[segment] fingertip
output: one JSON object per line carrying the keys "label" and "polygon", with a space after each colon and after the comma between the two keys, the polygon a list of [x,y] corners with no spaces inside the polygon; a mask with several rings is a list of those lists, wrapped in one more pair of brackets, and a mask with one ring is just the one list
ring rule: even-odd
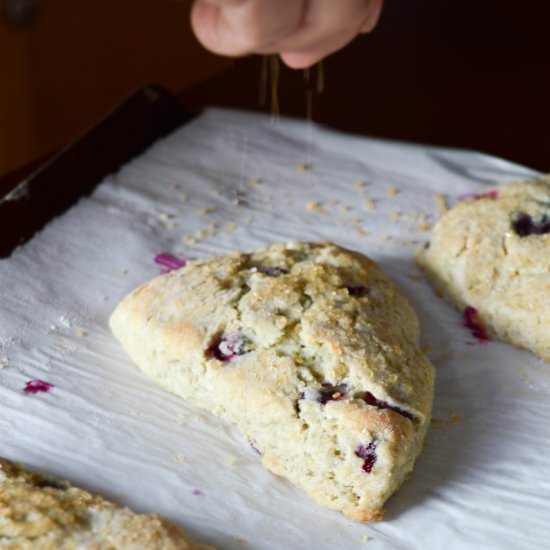
{"label": "fingertip", "polygon": [[289,68],[294,69],[305,69],[311,67],[321,60],[324,56],[317,53],[301,53],[288,52],[284,53],[281,53],[280,56],[283,61]]}
{"label": "fingertip", "polygon": [[215,45],[213,38],[216,21],[219,17],[219,8],[211,4],[211,3],[200,0],[196,0],[193,4],[190,16],[192,29],[198,41],[206,48],[212,50]]}
{"label": "fingertip", "polygon": [[191,13],[191,25],[197,39],[206,49],[216,54],[231,57],[239,57],[252,52],[253,50],[246,42],[241,35],[235,33],[226,20],[223,9],[219,5],[212,4],[210,0],[197,0],[193,5]]}
{"label": "fingertip", "polygon": [[376,0],[373,8],[362,25],[359,32],[363,34],[372,32],[377,25],[379,21],[382,11],[384,0]]}

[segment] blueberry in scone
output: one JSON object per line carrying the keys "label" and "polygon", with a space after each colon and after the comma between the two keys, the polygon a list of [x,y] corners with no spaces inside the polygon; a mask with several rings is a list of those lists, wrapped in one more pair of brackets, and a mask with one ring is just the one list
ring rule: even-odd
{"label": "blueberry in scone", "polygon": [[134,291],[119,304],[111,319],[111,329],[129,355],[144,372],[168,390],[235,424],[261,454],[262,462],[269,470],[292,481],[320,504],[339,511],[356,520],[364,521],[381,518],[384,503],[411,471],[422,446],[431,415],[434,369],[419,347],[419,325],[412,307],[373,261],[364,256],[329,243],[295,242],[275,245],[250,253],[236,252],[226,256],[190,262],[183,268],[160,276]]}
{"label": "blueberry in scone", "polygon": [[459,203],[445,214],[434,227],[429,246],[419,252],[418,261],[435,287],[463,312],[465,325],[469,327],[477,338],[483,340],[490,334],[501,340],[532,351],[550,362],[550,177],[546,176],[531,181],[515,182],[500,187],[491,194],[474,196]]}
{"label": "blueberry in scone", "polygon": [[13,462],[0,458],[0,548],[10,550],[215,550],[211,547],[191,542],[182,531],[169,524],[154,514],[137,514],[126,508],[121,507],[73,486],[69,482],[27,470]]}

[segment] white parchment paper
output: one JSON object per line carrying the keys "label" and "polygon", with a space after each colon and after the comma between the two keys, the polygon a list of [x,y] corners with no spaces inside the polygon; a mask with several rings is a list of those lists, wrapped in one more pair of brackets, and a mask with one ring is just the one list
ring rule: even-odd
{"label": "white parchment paper", "polygon": [[[508,180],[533,175],[528,169],[483,154],[407,145],[339,134],[309,124],[241,113],[213,110],[168,137],[102,183],[92,197],[84,199],[0,265],[0,447],[1,455],[61,476],[141,511],[156,511],[189,530],[196,537],[224,549],[423,549],[550,549],[550,368],[530,354],[499,343],[477,344],[463,326],[460,314],[437,298],[419,276],[413,260],[416,244],[427,239],[427,225],[438,217],[434,193],[444,193],[450,204],[462,193],[483,191]],[[416,306],[423,328],[423,340],[437,369],[434,422],[413,476],[387,504],[387,520],[363,526],[310,503],[299,489],[263,470],[258,457],[236,430],[156,387],[134,368],[108,331],[107,320],[118,300],[134,287],[159,273],[152,256],[163,250],[198,257],[290,239],[330,239],[376,258]],[[25,382],[36,377],[56,385],[50,392],[32,395],[21,392]]]}

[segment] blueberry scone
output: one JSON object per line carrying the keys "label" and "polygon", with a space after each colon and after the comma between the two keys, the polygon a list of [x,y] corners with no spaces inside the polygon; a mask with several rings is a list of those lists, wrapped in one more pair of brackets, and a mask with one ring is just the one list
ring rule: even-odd
{"label": "blueberry scone", "polygon": [[73,486],[68,482],[26,470],[9,461],[0,458],[0,548],[8,550],[207,550],[214,550],[209,546],[193,544],[182,532],[153,514],[137,514]]}
{"label": "blueberry scone", "polygon": [[434,228],[430,244],[418,254],[419,264],[427,273],[436,288],[464,312],[464,321],[481,338],[486,332],[501,340],[532,351],[550,362],[550,177],[544,177],[537,180],[511,183],[488,193],[472,196],[459,203],[442,217]]}
{"label": "blueberry scone", "polygon": [[263,464],[271,471],[292,481],[319,503],[360,521],[382,518],[383,505],[411,471],[422,446],[431,415],[434,370],[419,348],[419,326],[414,310],[372,260],[329,243],[296,243],[279,244],[251,253],[236,252],[226,256],[189,263],[183,268],[158,277],[133,292],[121,302],[111,318],[111,328],[129,355],[142,370],[168,390],[237,425],[261,455]]}

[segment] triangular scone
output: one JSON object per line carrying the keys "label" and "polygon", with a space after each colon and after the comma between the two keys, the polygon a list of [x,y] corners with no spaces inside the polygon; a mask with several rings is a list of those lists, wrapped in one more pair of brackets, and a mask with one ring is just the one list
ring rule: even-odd
{"label": "triangular scone", "polygon": [[533,351],[546,361],[550,361],[550,175],[536,180],[511,183],[486,193],[467,197],[444,215],[434,227],[430,244],[418,254],[418,262],[427,273],[435,287],[463,312],[465,324],[480,338],[486,338],[485,329],[500,340]]}
{"label": "triangular scone", "polygon": [[118,306],[111,319],[112,330],[132,359],[150,376],[168,390],[237,425],[262,456],[263,463],[269,470],[294,482],[320,504],[341,512],[353,519],[363,521],[382,518],[383,505],[411,471],[422,446],[431,415],[434,369],[419,347],[419,326],[414,310],[371,259],[329,243],[294,243],[273,245],[253,253],[240,253],[189,263],[185,268],[160,276],[134,291]]}
{"label": "triangular scone", "polygon": [[215,550],[210,546],[192,543],[183,532],[154,514],[137,514],[126,508],[120,507],[98,496],[72,486],[69,482],[27,470],[12,462],[0,458],[0,548],[9,550]]}

